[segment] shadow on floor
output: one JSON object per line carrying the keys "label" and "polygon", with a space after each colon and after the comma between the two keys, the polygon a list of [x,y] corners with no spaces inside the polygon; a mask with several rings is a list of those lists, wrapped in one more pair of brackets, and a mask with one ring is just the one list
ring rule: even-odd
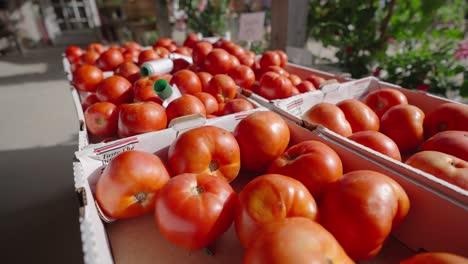
{"label": "shadow on floor", "polygon": [[0,152],[1,158],[0,163],[2,182],[0,219],[2,254],[2,263],[83,263],[82,251],[78,217],[78,205],[74,191],[72,160],[73,155],[76,150],[76,144],[50,147],[5,151]]}

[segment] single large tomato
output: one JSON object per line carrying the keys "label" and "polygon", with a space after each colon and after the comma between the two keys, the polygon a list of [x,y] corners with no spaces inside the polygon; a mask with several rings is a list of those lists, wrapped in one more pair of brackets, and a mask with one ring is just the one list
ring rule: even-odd
{"label": "single large tomato", "polygon": [[280,66],[281,64],[281,59],[280,55],[276,52],[272,51],[268,51],[264,53],[263,54],[259,61],[260,67],[264,72],[267,71],[268,67],[271,66]]}
{"label": "single large tomato", "polygon": [[101,101],[106,101],[111,102],[117,105],[131,102],[132,98],[132,92],[131,88],[132,84],[128,80],[123,77],[115,75],[116,76],[111,76],[105,79],[98,84],[96,91],[97,98]]}
{"label": "single large tomato", "polygon": [[424,121],[424,133],[426,138],[430,137],[441,131],[450,130],[455,130],[468,131],[468,105],[464,104],[456,103],[445,103],[438,106],[427,114]]}
{"label": "single large tomato", "polygon": [[168,153],[168,162],[172,172],[177,175],[183,173],[208,173],[230,182],[236,178],[240,170],[240,152],[238,143],[232,134],[228,131],[219,127],[209,126],[203,126],[186,131],[181,135],[170,145]]}
{"label": "single large tomato", "polygon": [[170,102],[166,108],[166,112],[168,121],[168,125],[174,118],[194,114],[201,114],[206,117],[206,110],[204,105],[196,96],[185,94],[180,97]]}
{"label": "single large tomato", "polygon": [[94,135],[99,136],[110,136],[114,135],[117,131],[117,124],[119,111],[116,105],[109,102],[99,102],[92,105],[87,108],[84,114],[86,126],[89,132]]}
{"label": "single large tomato", "polygon": [[237,98],[230,100],[226,103],[221,111],[222,115],[227,115],[240,112],[251,110],[255,108],[254,105],[245,99],[240,98]]}
{"label": "single large tomato", "polygon": [[232,67],[232,60],[230,54],[226,51],[222,49],[213,49],[213,50],[209,52],[206,56],[204,63],[204,66],[207,71],[212,74],[224,74],[228,72]]}
{"label": "single large tomato", "polygon": [[83,51],[80,47],[72,45],[69,45],[65,50],[65,55],[67,59],[71,64],[78,63],[80,59],[80,58],[84,52]]}
{"label": "single large tomato", "polygon": [[212,95],[217,99],[218,103],[223,104],[232,99],[236,97],[236,84],[233,79],[229,76],[225,74],[218,74],[213,76],[209,82],[206,91]]}
{"label": "single large tomato", "polygon": [[150,49],[146,50],[141,51],[138,57],[138,65],[140,66],[144,63],[148,61],[151,61],[159,59],[160,57],[154,50]]}
{"label": "single large tomato", "polygon": [[260,86],[258,92],[259,95],[269,100],[280,99],[288,98],[293,95],[293,86],[290,80],[286,77],[277,73],[273,72],[268,72],[263,74],[260,81]]}
{"label": "single large tomato", "polygon": [[170,177],[170,175],[165,165],[161,159],[150,153],[134,150],[129,150],[120,154],[110,161],[99,178],[96,185],[96,199],[101,209],[107,216],[118,219],[122,219],[135,217],[143,215],[154,210],[157,192],[166,184]]}
{"label": "single large tomato", "polygon": [[423,132],[424,112],[416,106],[406,104],[402,104],[391,107],[381,118],[380,131],[389,137],[395,142],[402,153],[409,153],[416,150],[422,142],[424,137]]}
{"label": "single large tomato", "polygon": [[83,65],[78,68],[74,73],[72,82],[76,89],[81,91],[92,92],[96,91],[98,85],[103,79],[103,72],[98,68],[94,66],[90,65]]}
{"label": "single large tomato", "polygon": [[121,52],[116,48],[111,48],[101,54],[97,62],[98,67],[104,71],[112,71],[119,66],[124,62],[124,59]]}
{"label": "single large tomato", "polygon": [[196,97],[204,104],[206,110],[206,114],[209,115],[217,113],[219,108],[219,105],[215,97],[208,93],[204,92],[199,92],[194,94],[192,94]]}
{"label": "single large tomato", "polygon": [[317,104],[311,108],[303,115],[303,119],[314,124],[319,124],[345,137],[349,137],[352,133],[352,129],[343,112],[339,107],[333,104],[325,102]]}
{"label": "single large tomato", "polygon": [[94,51],[86,51],[80,58],[80,62],[82,65],[87,64],[91,65],[95,65],[100,56],[100,54]]}
{"label": "single large tomato", "polygon": [[426,253],[421,253],[408,258],[401,261],[400,264],[468,264],[468,259],[464,257],[450,253],[446,252],[424,252]]}
{"label": "single large tomato", "polygon": [[255,75],[253,71],[250,67],[244,65],[240,65],[236,67],[233,67],[228,73],[228,74],[234,81],[237,85],[243,88],[248,89],[250,88],[255,81]]}
{"label": "single large tomato", "polygon": [[131,82],[132,83],[133,83],[140,78],[140,69],[137,65],[132,62],[123,62],[114,72],[115,75],[119,75],[125,78]]}
{"label": "single large tomato", "polygon": [[421,145],[421,150],[429,150],[438,151],[455,156],[468,162],[468,131],[446,130],[448,131],[443,131],[436,134],[424,142],[422,146]]}
{"label": "single large tomato", "polygon": [[371,130],[375,131],[379,131],[380,123],[379,118],[372,109],[365,104],[355,99],[349,99],[339,102],[337,105],[343,112],[352,129],[353,133],[361,131]]}
{"label": "single large tomato", "polygon": [[325,83],[326,80],[323,78],[315,74],[311,74],[304,80],[306,80],[312,83],[317,89],[321,88],[321,85]]}
{"label": "single large tomato", "polygon": [[121,137],[127,137],[144,133],[161,130],[167,128],[167,117],[164,108],[160,105],[156,103],[149,101],[150,102],[145,102],[126,104],[121,105],[119,114],[118,123],[118,135]]}
{"label": "single large tomato", "polygon": [[206,57],[213,49],[213,47],[211,43],[206,41],[200,41],[193,46],[192,54],[193,62],[195,65],[202,66],[203,68],[205,61]]}
{"label": "single large tomato", "polygon": [[404,105],[408,104],[406,96],[401,92],[395,89],[389,88],[385,88],[383,89],[376,90],[367,94],[363,101],[367,105],[376,113],[379,118],[384,114],[387,110],[396,105],[404,104]]}
{"label": "single large tomato", "polygon": [[234,131],[234,135],[239,144],[241,153],[241,165],[244,170],[256,172],[264,172],[270,163],[284,152],[289,144],[290,134],[289,128],[287,124],[278,114],[268,111],[259,111],[251,114],[239,122]]}
{"label": "single large tomato", "polygon": [[328,231],[319,224],[304,217],[292,217],[265,224],[257,234],[247,249],[243,261],[244,264],[274,264],[293,263],[338,264],[354,264],[338,242]]}
{"label": "single large tomato", "polygon": [[175,84],[178,88],[182,94],[192,94],[197,93],[202,91],[202,85],[199,78],[198,77],[195,73],[189,70],[181,70],[173,74],[173,76],[170,83],[173,85]]}
{"label": "single large tomato", "polygon": [[305,217],[311,220],[317,220],[318,216],[318,210],[315,200],[304,185],[295,179],[279,174],[265,174],[255,178],[246,185],[239,194],[238,203],[236,207],[235,224],[236,233],[242,245],[247,248],[257,235],[262,226],[270,222],[281,220],[290,217]]}
{"label": "single large tomato", "polygon": [[349,256],[356,260],[363,260],[371,258],[378,254],[382,247],[384,242],[394,227],[403,220],[409,210],[409,201],[407,196],[402,187],[392,179],[385,175],[374,171],[364,170],[359,170],[344,174],[337,182],[333,184],[327,189],[319,206],[320,222],[328,231],[332,233],[345,250]]}
{"label": "single large tomato", "polygon": [[300,82],[296,87],[300,93],[304,93],[317,90],[317,89],[310,81],[304,80]]}
{"label": "single large tomato", "polygon": [[367,131],[362,131],[354,133],[347,138],[349,139],[390,157],[396,160],[400,161],[402,160],[400,152],[398,147],[394,141],[383,133],[376,131],[371,130]]}
{"label": "single large tomato", "polygon": [[342,176],[343,168],[341,160],[334,150],[324,143],[317,141],[310,140],[308,141],[304,141],[292,146],[288,149],[269,165],[268,173],[276,173],[288,176],[296,179],[306,186],[315,199],[320,199],[324,191],[328,185],[336,181]]}
{"label": "single large tomato", "polygon": [[252,66],[255,62],[255,53],[254,53],[251,51],[245,51],[244,54],[238,57],[239,61],[242,65],[245,65],[249,67],[253,67]]}
{"label": "single large tomato", "polygon": [[458,186],[463,189],[468,191],[468,161],[463,160],[451,155],[436,151],[422,151],[413,155],[407,159],[405,163],[413,167],[433,175],[439,178]]}

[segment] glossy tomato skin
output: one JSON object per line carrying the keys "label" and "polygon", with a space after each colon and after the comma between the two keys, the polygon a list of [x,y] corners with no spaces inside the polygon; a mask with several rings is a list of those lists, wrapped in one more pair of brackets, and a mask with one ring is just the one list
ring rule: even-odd
{"label": "glossy tomato skin", "polygon": [[284,68],[288,62],[288,57],[286,53],[284,51],[280,50],[275,50],[275,52],[279,55],[280,59],[280,67]]}
{"label": "glossy tomato skin", "polygon": [[145,50],[141,51],[138,57],[138,65],[141,66],[144,62],[156,60],[160,58],[160,56],[153,50],[151,49],[147,49],[149,50]]}
{"label": "glossy tomato skin", "polygon": [[72,45],[69,45],[65,50],[65,55],[67,59],[71,64],[78,63],[80,59],[80,58],[84,52],[83,51],[80,47]]}
{"label": "glossy tomato skin", "polygon": [[72,82],[76,89],[80,91],[95,92],[99,83],[104,79],[103,72],[98,68],[94,66],[90,65],[83,65],[78,68],[74,73]]}
{"label": "glossy tomato skin", "polygon": [[333,236],[324,228],[320,224],[303,217],[291,217],[274,222],[269,223],[264,225],[247,249],[243,261],[244,264],[268,264],[301,263],[328,264],[332,263],[349,264],[355,264],[349,257]]}
{"label": "glossy tomato skin", "polygon": [[300,93],[303,93],[317,90],[315,86],[309,81],[305,80],[301,81],[296,87]]}
{"label": "glossy tomato skin", "polygon": [[98,84],[96,92],[97,97],[101,101],[106,101],[111,102],[118,105],[131,102],[132,98],[132,92],[131,88],[132,84],[126,79],[120,76],[116,75],[115,76],[111,76],[105,79]]}
{"label": "glossy tomato skin", "polygon": [[193,33],[190,33],[186,38],[183,44],[183,46],[190,47],[188,48],[193,48],[194,45],[200,40],[197,34]]}
{"label": "glossy tomato skin", "polygon": [[200,41],[193,46],[192,54],[193,62],[195,65],[202,66],[203,68],[206,57],[213,49],[213,47],[211,43],[206,41]]}
{"label": "glossy tomato skin", "polygon": [[110,136],[114,135],[117,131],[117,123],[119,111],[116,105],[108,102],[98,102],[88,107],[84,114],[85,114],[85,121],[88,131],[92,134],[98,136]]}
{"label": "glossy tomato skin", "polygon": [[402,160],[400,152],[395,142],[390,138],[381,132],[375,131],[369,130],[371,131],[362,131],[354,133],[347,138],[349,139],[390,157],[398,161]]}
{"label": "glossy tomato skin", "polygon": [[95,65],[100,56],[100,54],[94,51],[86,51],[80,58],[80,62],[82,65],[86,64]]}
{"label": "glossy tomato skin", "polygon": [[372,109],[365,104],[355,99],[347,99],[338,103],[337,105],[343,112],[352,129],[353,133],[361,131],[371,130],[375,131],[379,131],[380,123],[379,118]]}
{"label": "glossy tomato skin", "polygon": [[234,215],[236,200],[236,194],[230,185],[224,180],[209,174],[203,173],[195,174],[187,173],[175,176],[159,191],[155,206],[155,219],[159,230],[169,241],[183,248],[194,250],[200,249],[207,246],[212,243],[222,235],[231,226]]}
{"label": "glossy tomato skin", "polygon": [[406,96],[401,92],[395,89],[389,88],[383,88],[385,89],[380,89],[369,93],[362,101],[367,105],[376,113],[379,118],[382,117],[385,112],[392,107],[396,105],[402,104],[406,105],[408,102]]}
{"label": "glossy tomato skin", "polygon": [[105,50],[104,46],[100,43],[93,42],[93,43],[88,44],[87,49],[85,50],[89,51],[93,51],[96,52],[100,54],[104,52]]}
{"label": "glossy tomato skin", "polygon": [[341,160],[334,150],[327,145],[318,141],[310,140],[301,142],[289,148],[269,165],[268,173],[275,173],[285,175],[293,178],[301,182],[308,189],[315,199],[319,200],[327,186],[338,180],[342,176],[343,168]]}
{"label": "glossy tomato skin", "polygon": [[197,75],[193,72],[189,70],[181,70],[173,74],[171,81],[172,85],[176,84],[182,94],[194,94],[202,91],[202,85],[200,80]]}
{"label": "glossy tomato skin", "polygon": [[464,104],[456,103],[445,103],[440,105],[428,113],[424,121],[424,129],[425,137],[428,138],[432,136],[441,131],[450,130],[455,130],[468,131],[468,105]]}
{"label": "glossy tomato skin", "polygon": [[167,117],[164,108],[160,105],[156,103],[149,101],[151,102],[145,102],[126,104],[121,105],[119,114],[118,123],[118,133],[119,137],[127,137],[144,133],[161,130],[167,128]]}
{"label": "glossy tomato skin", "polygon": [[280,55],[276,52],[272,51],[268,51],[264,53],[263,54],[259,61],[260,67],[264,72],[267,71],[269,66],[280,66],[281,64],[281,59]]}
{"label": "glossy tomato skin", "polygon": [[339,107],[333,104],[325,102],[322,102],[314,106],[305,113],[303,119],[314,124],[319,124],[345,137],[349,137],[352,133],[352,129],[343,112]]}
{"label": "glossy tomato skin", "polygon": [[415,106],[402,104],[394,106],[387,111],[381,118],[381,126],[380,131],[389,137],[395,142],[402,153],[409,153],[416,150],[422,142],[424,137],[423,130],[424,114],[422,110]]}
{"label": "glossy tomato skin", "polygon": [[242,65],[245,65],[249,67],[253,67],[252,66],[255,62],[255,53],[254,53],[251,51],[245,51],[244,54],[238,57],[239,61]]}
{"label": "glossy tomato skin", "polygon": [[219,106],[219,105],[215,97],[208,93],[204,92],[200,92],[193,94],[196,97],[204,104],[206,110],[206,114],[209,115],[213,114],[218,112]]}
{"label": "glossy tomato skin", "polygon": [[426,253],[421,253],[408,258],[401,261],[400,264],[468,264],[468,259],[464,257],[450,253],[444,252],[424,252]]}
{"label": "glossy tomato skin", "polygon": [[447,130],[438,133],[433,136],[425,141],[421,147],[421,150],[429,150],[438,151],[455,156],[468,162],[468,131]]}
{"label": "glossy tomato skin", "polygon": [[212,95],[216,98],[219,104],[225,103],[230,100],[235,98],[236,94],[236,84],[233,79],[229,76],[225,74],[218,74],[213,76],[209,82],[206,91]]}
{"label": "glossy tomato skin", "polygon": [[231,55],[226,51],[222,49],[214,49],[209,53],[207,54],[205,59],[204,66],[206,70],[210,73],[214,75],[217,74],[224,74],[228,72],[232,67],[232,62]]}
{"label": "glossy tomato skin", "polygon": [[205,107],[201,101],[197,97],[187,94],[185,94],[180,97],[170,102],[166,108],[166,112],[168,121],[168,125],[174,118],[194,114],[200,114],[206,117],[206,111]]}
{"label": "glossy tomato skin", "polygon": [[130,150],[122,153],[117,156],[108,164],[99,178],[96,185],[96,200],[106,216],[118,219],[122,219],[135,217],[143,215],[154,210],[157,191],[166,184],[170,177],[167,167],[161,159],[150,153],[134,150]]}
{"label": "glossy tomato skin", "polygon": [[159,46],[166,47],[166,48],[170,46],[175,44],[175,42],[170,38],[161,38],[157,40],[153,45],[153,47],[157,47]]}
{"label": "glossy tomato skin", "polygon": [[161,58],[167,58],[169,56],[170,52],[167,48],[160,46],[154,48],[153,49],[157,55]]}
{"label": "glossy tomato skin", "polygon": [[140,50],[142,49],[141,45],[134,41],[128,41],[126,42],[121,46],[126,49],[131,49]]}
{"label": "glossy tomato skin", "polygon": [[239,194],[235,217],[235,227],[237,236],[244,248],[247,248],[257,235],[258,230],[264,225],[270,222],[281,220],[290,217],[304,217],[316,222],[318,218],[318,211],[316,203],[314,199],[303,184],[292,178],[278,174],[264,174],[250,181],[242,190]]}
{"label": "glossy tomato skin", "polygon": [[115,71],[114,75],[119,75],[125,78],[132,83],[133,83],[140,78],[140,69],[137,65],[132,62],[123,62]]}
{"label": "glossy tomato skin", "polygon": [[98,67],[104,71],[112,71],[119,66],[124,62],[124,59],[121,52],[117,49],[115,48],[111,48],[101,54],[97,62]]}
{"label": "glossy tomato skin", "polygon": [[297,75],[293,74],[289,74],[288,77],[291,82],[293,86],[295,86],[299,85],[302,81],[302,79]]}
{"label": "glossy tomato skin", "polygon": [[224,106],[222,110],[222,115],[227,115],[231,114],[250,110],[254,109],[254,105],[248,101],[244,99],[240,98],[236,98],[238,99],[233,99],[228,101]]}
{"label": "glossy tomato skin", "polygon": [[139,55],[141,51],[142,50],[130,49],[126,49],[122,54],[123,57],[125,62],[131,62],[137,64],[138,62]]}
{"label": "glossy tomato skin", "polygon": [[240,152],[238,143],[229,131],[218,127],[210,126],[204,126],[192,129],[182,134],[170,145],[168,153],[168,162],[172,172],[177,175],[183,173],[207,173],[221,178],[229,182],[236,178],[240,170]]}
{"label": "glossy tomato skin", "polygon": [[264,172],[270,163],[285,151],[289,143],[290,137],[290,132],[287,123],[277,114],[267,111],[259,111],[251,114],[239,122],[233,133],[240,147],[241,153],[241,165],[243,170],[255,172]]}
{"label": "glossy tomato skin", "polygon": [[281,75],[274,72],[267,72],[261,77],[259,90],[258,91],[259,95],[269,100],[278,99],[282,99],[287,98],[293,95],[293,86],[290,80],[286,77]]}
{"label": "glossy tomato skin", "polygon": [[285,70],[279,66],[269,66],[266,70],[265,72],[274,72],[280,75],[284,75],[285,77],[289,77],[289,73]]}
{"label": "glossy tomato skin", "polygon": [[208,86],[209,81],[210,81],[213,76],[210,73],[201,71],[202,72],[196,72],[196,73],[200,80],[202,87],[202,91],[205,92]]}
{"label": "glossy tomato skin", "polygon": [[394,227],[406,216],[409,209],[409,201],[407,196],[402,187],[392,179],[385,175],[374,171],[364,170],[358,170],[345,174],[335,183],[327,189],[319,207],[320,218],[320,222],[338,241],[350,257],[357,261],[371,258],[378,254],[384,242]]}

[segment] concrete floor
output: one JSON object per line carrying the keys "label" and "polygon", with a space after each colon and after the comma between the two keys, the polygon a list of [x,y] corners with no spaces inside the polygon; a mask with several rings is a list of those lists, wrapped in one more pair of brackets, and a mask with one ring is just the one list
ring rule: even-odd
{"label": "concrete floor", "polygon": [[2,263],[83,263],[78,216],[77,202],[74,192],[72,161],[73,155],[77,148],[77,139],[78,123],[68,85],[62,69],[61,58],[62,48],[49,48],[30,51],[24,55],[12,54],[0,57],[0,173],[1,177],[0,208],[0,242]]}

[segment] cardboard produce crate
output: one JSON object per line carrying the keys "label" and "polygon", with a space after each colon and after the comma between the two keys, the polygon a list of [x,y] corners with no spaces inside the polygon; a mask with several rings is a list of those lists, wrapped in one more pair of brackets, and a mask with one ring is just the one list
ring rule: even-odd
{"label": "cardboard produce crate", "polygon": [[[102,168],[115,155],[127,149],[136,149],[155,153],[165,160],[168,147],[179,134],[192,127],[203,125],[213,125],[233,131],[235,127],[249,113],[243,113],[204,121],[199,119],[192,120],[188,123],[184,122],[173,128],[141,135],[106,144],[92,145],[88,148],[75,154],[80,162],[74,162],[74,170],[77,192],[81,198],[80,219],[85,263],[153,263],[157,261],[161,263],[241,263],[244,251],[235,236],[234,225],[212,246],[215,256],[210,256],[201,251],[189,251],[171,244],[158,231],[152,213],[136,218],[108,223],[103,222],[97,209],[93,195],[94,186]],[[428,244],[434,246],[431,250],[442,250],[466,255],[468,251],[466,240],[468,233],[466,226],[468,222],[468,212],[465,206],[440,192],[417,182],[398,171],[361,153],[356,143],[352,146],[344,145],[340,140],[330,135],[327,130],[321,127],[316,127],[311,131],[303,126],[301,119],[285,118],[291,131],[290,145],[306,140],[318,140],[332,147],[341,158],[345,172],[360,169],[370,169],[386,174],[395,180],[406,190],[412,206],[407,217],[387,241],[381,253],[374,259],[365,263],[396,263],[400,260],[410,256],[420,249],[425,249]],[[237,193],[255,175],[242,173],[231,184]],[[264,111],[264,108],[251,111]]]}

